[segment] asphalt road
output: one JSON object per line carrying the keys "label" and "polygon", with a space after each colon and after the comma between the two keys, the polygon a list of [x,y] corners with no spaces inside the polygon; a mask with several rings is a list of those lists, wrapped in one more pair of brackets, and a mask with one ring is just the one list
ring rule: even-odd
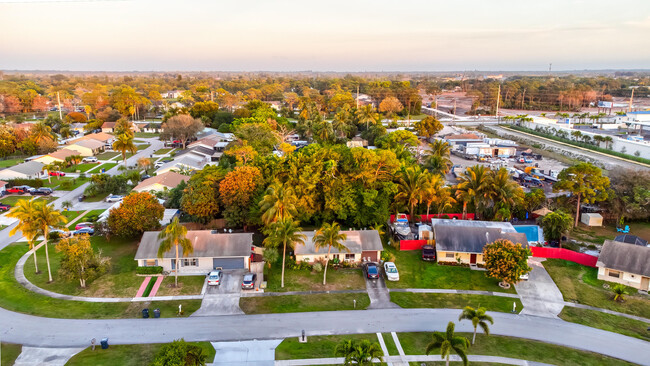
{"label": "asphalt road", "polygon": [[[304,329],[307,336],[316,335],[349,334],[387,332],[442,331],[450,320],[457,323],[457,331],[472,332],[471,322],[457,322],[460,310],[444,309],[390,309],[250,315],[210,316],[182,318],[93,320],[41,318],[0,309],[0,337],[2,341],[40,347],[70,347],[87,346],[92,338],[100,339],[108,336],[110,344],[129,344],[169,342],[183,337],[186,341],[233,341],[257,339],[275,339],[299,336]],[[532,316],[501,313],[489,313],[495,318],[490,333],[531,339],[599,353],[644,365],[649,365],[650,343],[637,339],[559,320]]]}

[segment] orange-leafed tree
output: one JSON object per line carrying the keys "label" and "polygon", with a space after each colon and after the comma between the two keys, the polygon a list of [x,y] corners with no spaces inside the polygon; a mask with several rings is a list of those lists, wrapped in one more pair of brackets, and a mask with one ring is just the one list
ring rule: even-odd
{"label": "orange-leafed tree", "polygon": [[164,208],[158,201],[156,197],[147,192],[134,192],[125,197],[120,206],[110,211],[108,219],[108,226],[111,234],[122,237],[132,238],[142,234],[146,231],[156,230],[160,228],[160,221],[163,217],[164,212]]}
{"label": "orange-leafed tree", "polygon": [[494,278],[501,280],[500,287],[508,288],[513,284],[519,281],[521,276],[531,271],[527,263],[530,252],[529,248],[524,248],[522,244],[503,239],[499,239],[485,246],[483,250],[483,256],[488,276]]}
{"label": "orange-leafed tree", "polygon": [[219,186],[220,197],[224,207],[224,215],[229,225],[236,226],[246,225],[250,222],[248,214],[253,206],[257,204],[251,199],[257,194],[260,189],[262,181],[262,176],[260,171],[257,167],[241,166],[228,173],[221,182]]}

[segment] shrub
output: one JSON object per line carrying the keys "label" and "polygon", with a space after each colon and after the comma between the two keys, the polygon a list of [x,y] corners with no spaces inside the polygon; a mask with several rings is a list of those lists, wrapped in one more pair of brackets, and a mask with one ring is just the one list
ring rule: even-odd
{"label": "shrub", "polygon": [[323,271],[323,265],[321,263],[317,262],[313,264],[312,268],[315,272],[319,273]]}
{"label": "shrub", "polygon": [[163,270],[163,266],[149,266],[145,267],[137,267],[136,269],[136,273],[139,274],[145,275],[154,274],[162,274]]}
{"label": "shrub", "polygon": [[16,178],[18,179],[14,179],[8,180],[8,186],[11,187],[16,186],[27,185],[34,188],[39,188],[43,186],[43,181],[40,179],[28,179]]}
{"label": "shrub", "polygon": [[75,182],[73,181],[75,180],[66,180],[62,182],[61,183],[59,187],[62,190],[68,190],[72,188]]}

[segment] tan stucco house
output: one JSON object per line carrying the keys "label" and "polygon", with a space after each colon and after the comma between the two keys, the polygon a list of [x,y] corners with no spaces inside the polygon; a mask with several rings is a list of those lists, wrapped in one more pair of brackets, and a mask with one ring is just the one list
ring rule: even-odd
{"label": "tan stucco house", "polygon": [[65,146],[64,149],[71,150],[78,152],[78,155],[85,156],[83,157],[93,156],[100,153],[104,151],[105,145],[103,142],[97,140],[91,139],[82,140],[78,141],[73,144]]}
{"label": "tan stucco house", "polygon": [[[340,231],[348,237],[343,243],[348,249],[348,251],[344,250],[340,251],[332,248],[329,260],[337,259],[342,262],[351,262],[358,263],[367,261],[378,262],[381,258],[381,253],[383,248],[379,234],[376,230],[359,230],[355,231]],[[296,258],[296,262],[304,262],[313,263],[319,261],[325,261],[327,256],[328,247],[324,247],[316,250],[313,239],[316,233],[315,231],[300,232],[307,237],[303,244],[296,244],[294,252]]]}
{"label": "tan stucco house", "polygon": [[621,235],[612,240],[606,240],[603,246],[596,265],[598,268],[598,274],[597,279],[622,284],[644,291],[650,291],[650,247],[648,247],[648,242],[632,235]]}
{"label": "tan stucco house", "polygon": [[163,191],[166,189],[173,189],[183,181],[189,181],[190,177],[176,172],[170,171],[166,172],[146,179],[138,184],[138,185],[132,189],[137,192]]}
{"label": "tan stucco house", "polygon": [[66,157],[77,155],[81,155],[79,152],[73,149],[60,149],[56,151],[40,157],[33,160],[41,163],[46,165],[50,164],[54,162],[65,162]]}

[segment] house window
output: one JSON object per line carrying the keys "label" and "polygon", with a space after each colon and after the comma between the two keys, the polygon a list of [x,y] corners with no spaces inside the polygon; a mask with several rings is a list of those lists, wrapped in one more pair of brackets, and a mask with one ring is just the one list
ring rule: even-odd
{"label": "house window", "polygon": [[620,272],[616,271],[614,271],[610,270],[608,274],[611,277],[616,278],[620,278]]}
{"label": "house window", "polygon": [[145,266],[155,266],[157,265],[156,260],[146,260],[145,262]]}
{"label": "house window", "polygon": [[345,260],[355,260],[355,254],[345,254]]}
{"label": "house window", "polygon": [[446,259],[447,258],[454,258],[454,253],[448,252],[445,254]]}
{"label": "house window", "polygon": [[182,260],[182,264],[184,267],[193,266],[198,266],[198,259],[196,258],[190,258],[188,259],[184,259]]}

